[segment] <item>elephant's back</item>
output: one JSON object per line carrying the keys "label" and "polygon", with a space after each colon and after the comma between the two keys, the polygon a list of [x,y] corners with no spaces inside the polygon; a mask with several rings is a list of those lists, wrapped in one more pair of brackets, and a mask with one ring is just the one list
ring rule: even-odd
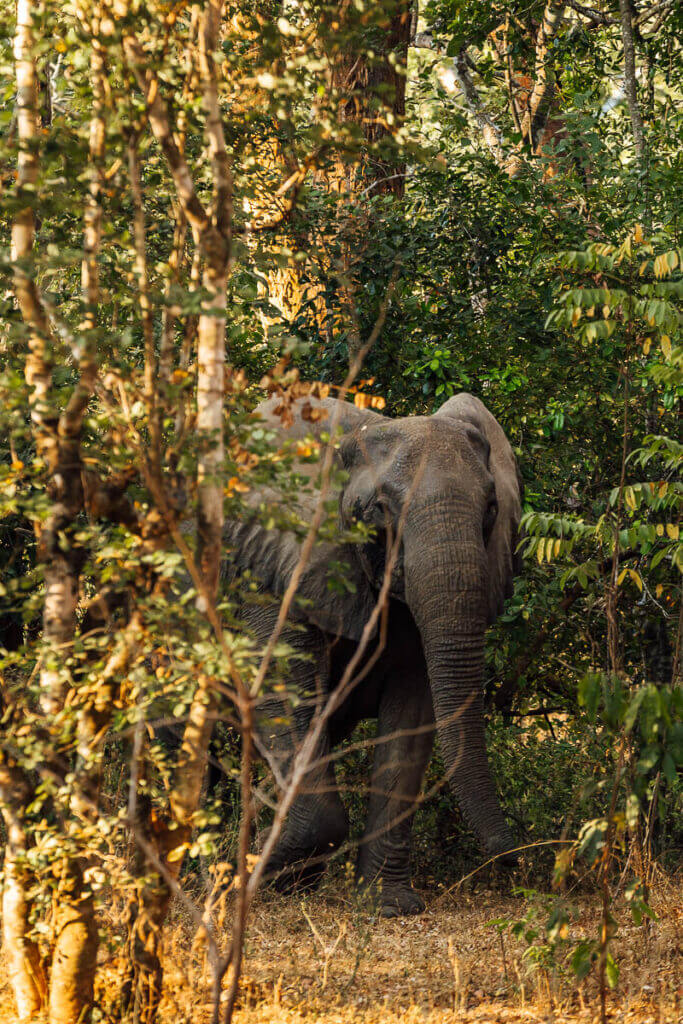
{"label": "elephant's back", "polygon": [[382,421],[386,418],[371,410],[362,410],[349,402],[334,398],[319,398],[311,396],[302,397],[286,405],[280,396],[274,395],[259,404],[253,412],[269,427],[277,431],[283,439],[298,440],[310,435],[319,438],[321,433],[346,434],[365,424]]}

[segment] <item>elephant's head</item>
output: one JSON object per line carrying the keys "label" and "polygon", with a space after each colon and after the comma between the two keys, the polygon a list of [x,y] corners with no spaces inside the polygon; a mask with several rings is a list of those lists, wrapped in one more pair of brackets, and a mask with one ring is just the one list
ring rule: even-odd
{"label": "elephant's head", "polygon": [[428,670],[437,726],[445,762],[461,807],[488,852],[495,855],[513,847],[512,836],[502,814],[488,766],[483,719],[484,633],[511,591],[520,506],[520,487],[513,453],[498,423],[479,400],[464,394],[450,399],[434,416],[393,420],[375,416],[358,425],[341,443],[341,456],[349,477],[340,499],[343,520],[360,520],[375,527],[375,540],[363,549],[359,558],[366,584],[376,593],[383,579],[389,538],[402,537],[391,579],[391,595],[406,602],[420,632]]}

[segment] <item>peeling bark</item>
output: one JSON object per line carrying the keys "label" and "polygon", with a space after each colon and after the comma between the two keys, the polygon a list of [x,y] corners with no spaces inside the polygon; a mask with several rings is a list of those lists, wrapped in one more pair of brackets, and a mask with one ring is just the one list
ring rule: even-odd
{"label": "peeling bark", "polygon": [[522,131],[533,152],[537,151],[539,144],[555,92],[555,78],[551,46],[561,27],[566,4],[557,0],[549,0],[545,8],[541,25],[537,31],[535,57],[534,84],[528,99],[522,122]]}

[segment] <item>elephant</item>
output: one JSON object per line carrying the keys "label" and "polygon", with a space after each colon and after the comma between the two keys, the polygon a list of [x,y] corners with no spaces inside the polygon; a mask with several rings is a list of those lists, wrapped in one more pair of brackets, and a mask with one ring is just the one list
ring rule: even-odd
{"label": "elephant", "polygon": [[[280,444],[335,434],[333,487],[341,528],[364,523],[365,535],[351,544],[329,536],[315,545],[300,577],[281,640],[291,647],[287,687],[299,695],[293,704],[274,687],[261,696],[257,710],[257,745],[279,780],[285,776],[320,704],[338,687],[373,611],[384,579],[390,537],[397,538],[387,595],[383,645],[373,638],[364,657],[362,677],[325,722],[308,774],[292,805],[265,872],[283,886],[315,883],[324,869],[324,860],[348,838],[349,820],[335,782],[331,752],[364,718],[378,718],[366,828],[358,850],[357,881],[374,889],[381,914],[391,916],[422,912],[425,903],[411,885],[410,852],[412,820],[436,731],[451,785],[464,815],[487,854],[508,866],[515,863],[513,836],[501,809],[487,758],[483,704],[484,642],[486,628],[502,611],[516,572],[522,488],[513,451],[499,423],[478,398],[464,392],[451,397],[433,414],[394,419],[339,399],[299,398],[284,423],[278,397],[270,397],[255,411]],[[254,511],[228,522],[225,535],[227,575],[249,581],[258,599],[244,606],[244,622],[261,644],[268,640],[301,552],[302,533],[275,527],[255,512],[283,500],[272,491],[256,486],[247,498]],[[298,494],[298,511],[304,523],[311,522],[318,494],[320,465],[301,460],[296,467],[311,484]],[[344,565],[343,583],[331,581]]]}

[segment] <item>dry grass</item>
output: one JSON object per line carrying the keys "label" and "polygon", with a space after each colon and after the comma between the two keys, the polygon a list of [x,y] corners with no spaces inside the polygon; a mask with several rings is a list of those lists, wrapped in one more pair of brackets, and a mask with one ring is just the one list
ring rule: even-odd
{"label": "dry grass", "polygon": [[[523,945],[506,935],[504,964],[499,935],[487,922],[505,916],[520,918],[526,909],[521,901],[480,887],[465,894],[431,899],[427,912],[416,918],[376,921],[343,885],[341,890],[303,899],[264,897],[255,905],[249,929],[241,1004],[237,1019],[244,1024],[314,1021],[329,1024],[469,1021],[487,1022],[594,1021],[599,1003],[595,979],[589,978],[579,987],[569,971],[531,975],[522,959]],[[680,1020],[681,975],[679,935],[682,900],[680,887],[669,884],[659,888],[652,901],[660,920],[650,930],[633,926],[627,908],[619,908],[620,931],[613,950],[622,972],[618,992],[610,996],[611,1021],[668,1024]],[[168,987],[162,1021],[201,1024],[208,1006],[202,994],[201,969],[192,970],[188,956],[189,944],[180,922],[176,923],[167,977]],[[597,935],[598,908],[594,899],[579,900],[580,916],[571,936]]]}
{"label": "dry grass", "polygon": [[[545,1022],[587,1024],[598,1019],[598,992],[592,976],[578,987],[569,972],[530,975],[521,957],[523,945],[506,936],[504,965],[499,936],[486,922],[501,916],[521,917],[525,909],[523,902],[480,887],[465,894],[433,897],[426,912],[417,918],[376,921],[342,885],[339,889],[303,899],[262,896],[254,908],[248,933],[244,978],[236,1021],[242,1024],[297,1024],[304,1021],[325,1024],[453,1024],[457,1022]],[[651,899],[660,920],[648,930],[634,927],[625,906],[618,909],[620,932],[613,948],[622,973],[618,991],[609,995],[610,1021],[625,1024],[672,1024],[681,1020],[680,919],[682,890],[670,884]],[[171,924],[161,1024],[203,1024],[208,1018],[208,975],[199,950],[193,949],[188,924],[178,915]],[[598,908],[594,899],[577,900],[581,913],[571,937],[597,933]],[[100,971],[100,997],[103,1011],[117,991],[118,965],[114,959]],[[6,986],[0,1001],[0,1023],[7,1024],[15,1018],[5,1009],[11,999]]]}

